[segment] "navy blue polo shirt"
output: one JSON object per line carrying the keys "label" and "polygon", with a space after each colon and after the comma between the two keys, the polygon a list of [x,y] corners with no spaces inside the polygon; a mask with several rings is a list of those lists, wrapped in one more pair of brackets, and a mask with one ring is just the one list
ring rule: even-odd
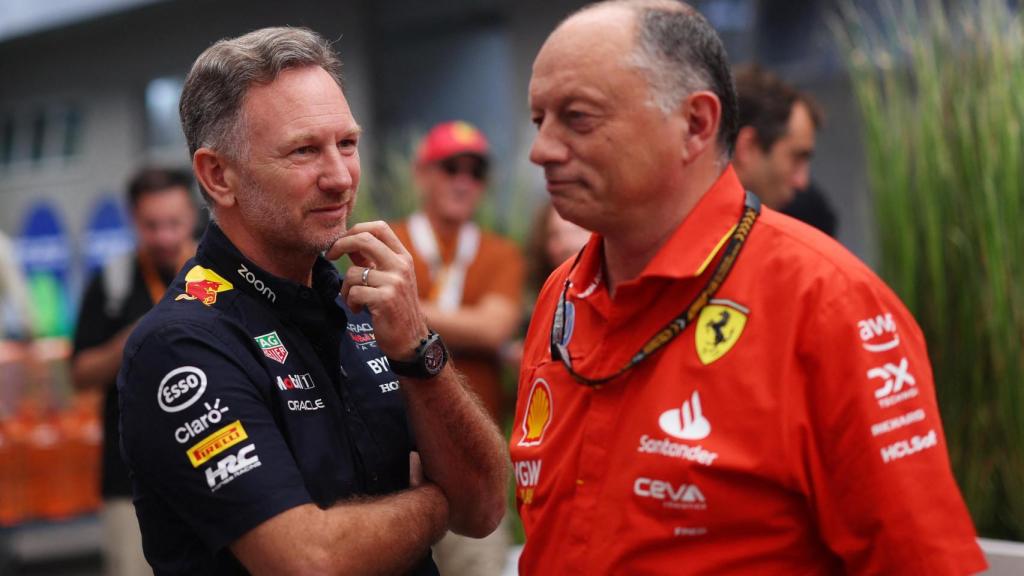
{"label": "navy blue polo shirt", "polygon": [[[157,574],[245,574],[227,546],[257,525],[292,507],[312,502],[323,509],[352,496],[388,494],[408,488],[409,453],[414,447],[398,380],[376,343],[369,314],[351,312],[339,296],[340,277],[332,265],[320,257],[314,266],[312,289],[268,274],[243,256],[215,224],[210,224],[194,258],[183,268],[160,303],[143,319],[128,341],[118,384],[120,393],[122,451],[132,473],[135,506],[142,530],[144,553]],[[438,574],[428,550],[413,574]]]}

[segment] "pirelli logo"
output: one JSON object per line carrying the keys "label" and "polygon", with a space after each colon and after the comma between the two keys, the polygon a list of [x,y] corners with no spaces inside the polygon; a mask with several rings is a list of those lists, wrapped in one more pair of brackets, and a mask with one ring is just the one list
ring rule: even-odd
{"label": "pirelli logo", "polygon": [[214,432],[187,450],[187,455],[194,468],[197,468],[225,450],[247,439],[247,434],[241,422],[237,420]]}

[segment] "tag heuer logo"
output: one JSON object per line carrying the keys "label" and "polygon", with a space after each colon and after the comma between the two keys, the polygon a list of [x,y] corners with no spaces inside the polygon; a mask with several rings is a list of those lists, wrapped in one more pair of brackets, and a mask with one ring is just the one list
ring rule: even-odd
{"label": "tag heuer logo", "polygon": [[282,343],[276,331],[267,334],[255,337],[256,342],[258,343],[265,356],[279,363],[284,364],[289,352]]}

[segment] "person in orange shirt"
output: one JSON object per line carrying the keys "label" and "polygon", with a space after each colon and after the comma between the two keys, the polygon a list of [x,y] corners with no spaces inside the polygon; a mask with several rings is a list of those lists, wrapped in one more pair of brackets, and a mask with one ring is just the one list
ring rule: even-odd
{"label": "person in orange shirt", "polygon": [[[481,230],[472,220],[486,187],[490,157],[487,139],[475,126],[463,121],[453,121],[435,125],[418,146],[414,168],[415,182],[421,196],[421,209],[405,220],[392,224],[396,235],[412,254],[421,306],[429,325],[443,337],[469,386],[480,398],[495,422],[501,424],[504,415],[500,374],[500,351],[514,337],[519,324],[525,268],[519,249],[509,240]],[[506,557],[509,540],[507,528],[503,526],[487,537],[479,540],[450,533],[435,546],[436,561],[442,574],[457,576],[500,574]]]}
{"label": "person in orange shirt", "polygon": [[664,0],[628,1],[594,4],[567,18],[547,39],[534,63],[528,98],[537,132],[529,157],[543,169],[552,202],[563,217],[596,232],[577,258],[557,268],[542,290],[526,340],[511,447],[518,505],[526,535],[519,572],[530,575],[637,574],[967,574],[987,566],[949,466],[924,338],[911,315],[888,287],[860,261],[823,233],[765,207],[743,189],[728,160],[737,130],[736,96],[722,43],[705,19],[688,5]]}

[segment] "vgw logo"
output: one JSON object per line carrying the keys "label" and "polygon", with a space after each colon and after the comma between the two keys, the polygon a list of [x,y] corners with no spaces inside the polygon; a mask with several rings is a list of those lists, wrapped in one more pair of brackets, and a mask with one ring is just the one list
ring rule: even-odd
{"label": "vgw logo", "polygon": [[538,460],[519,461],[514,463],[514,474],[518,489],[517,495],[522,504],[531,504],[534,497],[534,492],[538,484],[542,465],[542,460]]}

